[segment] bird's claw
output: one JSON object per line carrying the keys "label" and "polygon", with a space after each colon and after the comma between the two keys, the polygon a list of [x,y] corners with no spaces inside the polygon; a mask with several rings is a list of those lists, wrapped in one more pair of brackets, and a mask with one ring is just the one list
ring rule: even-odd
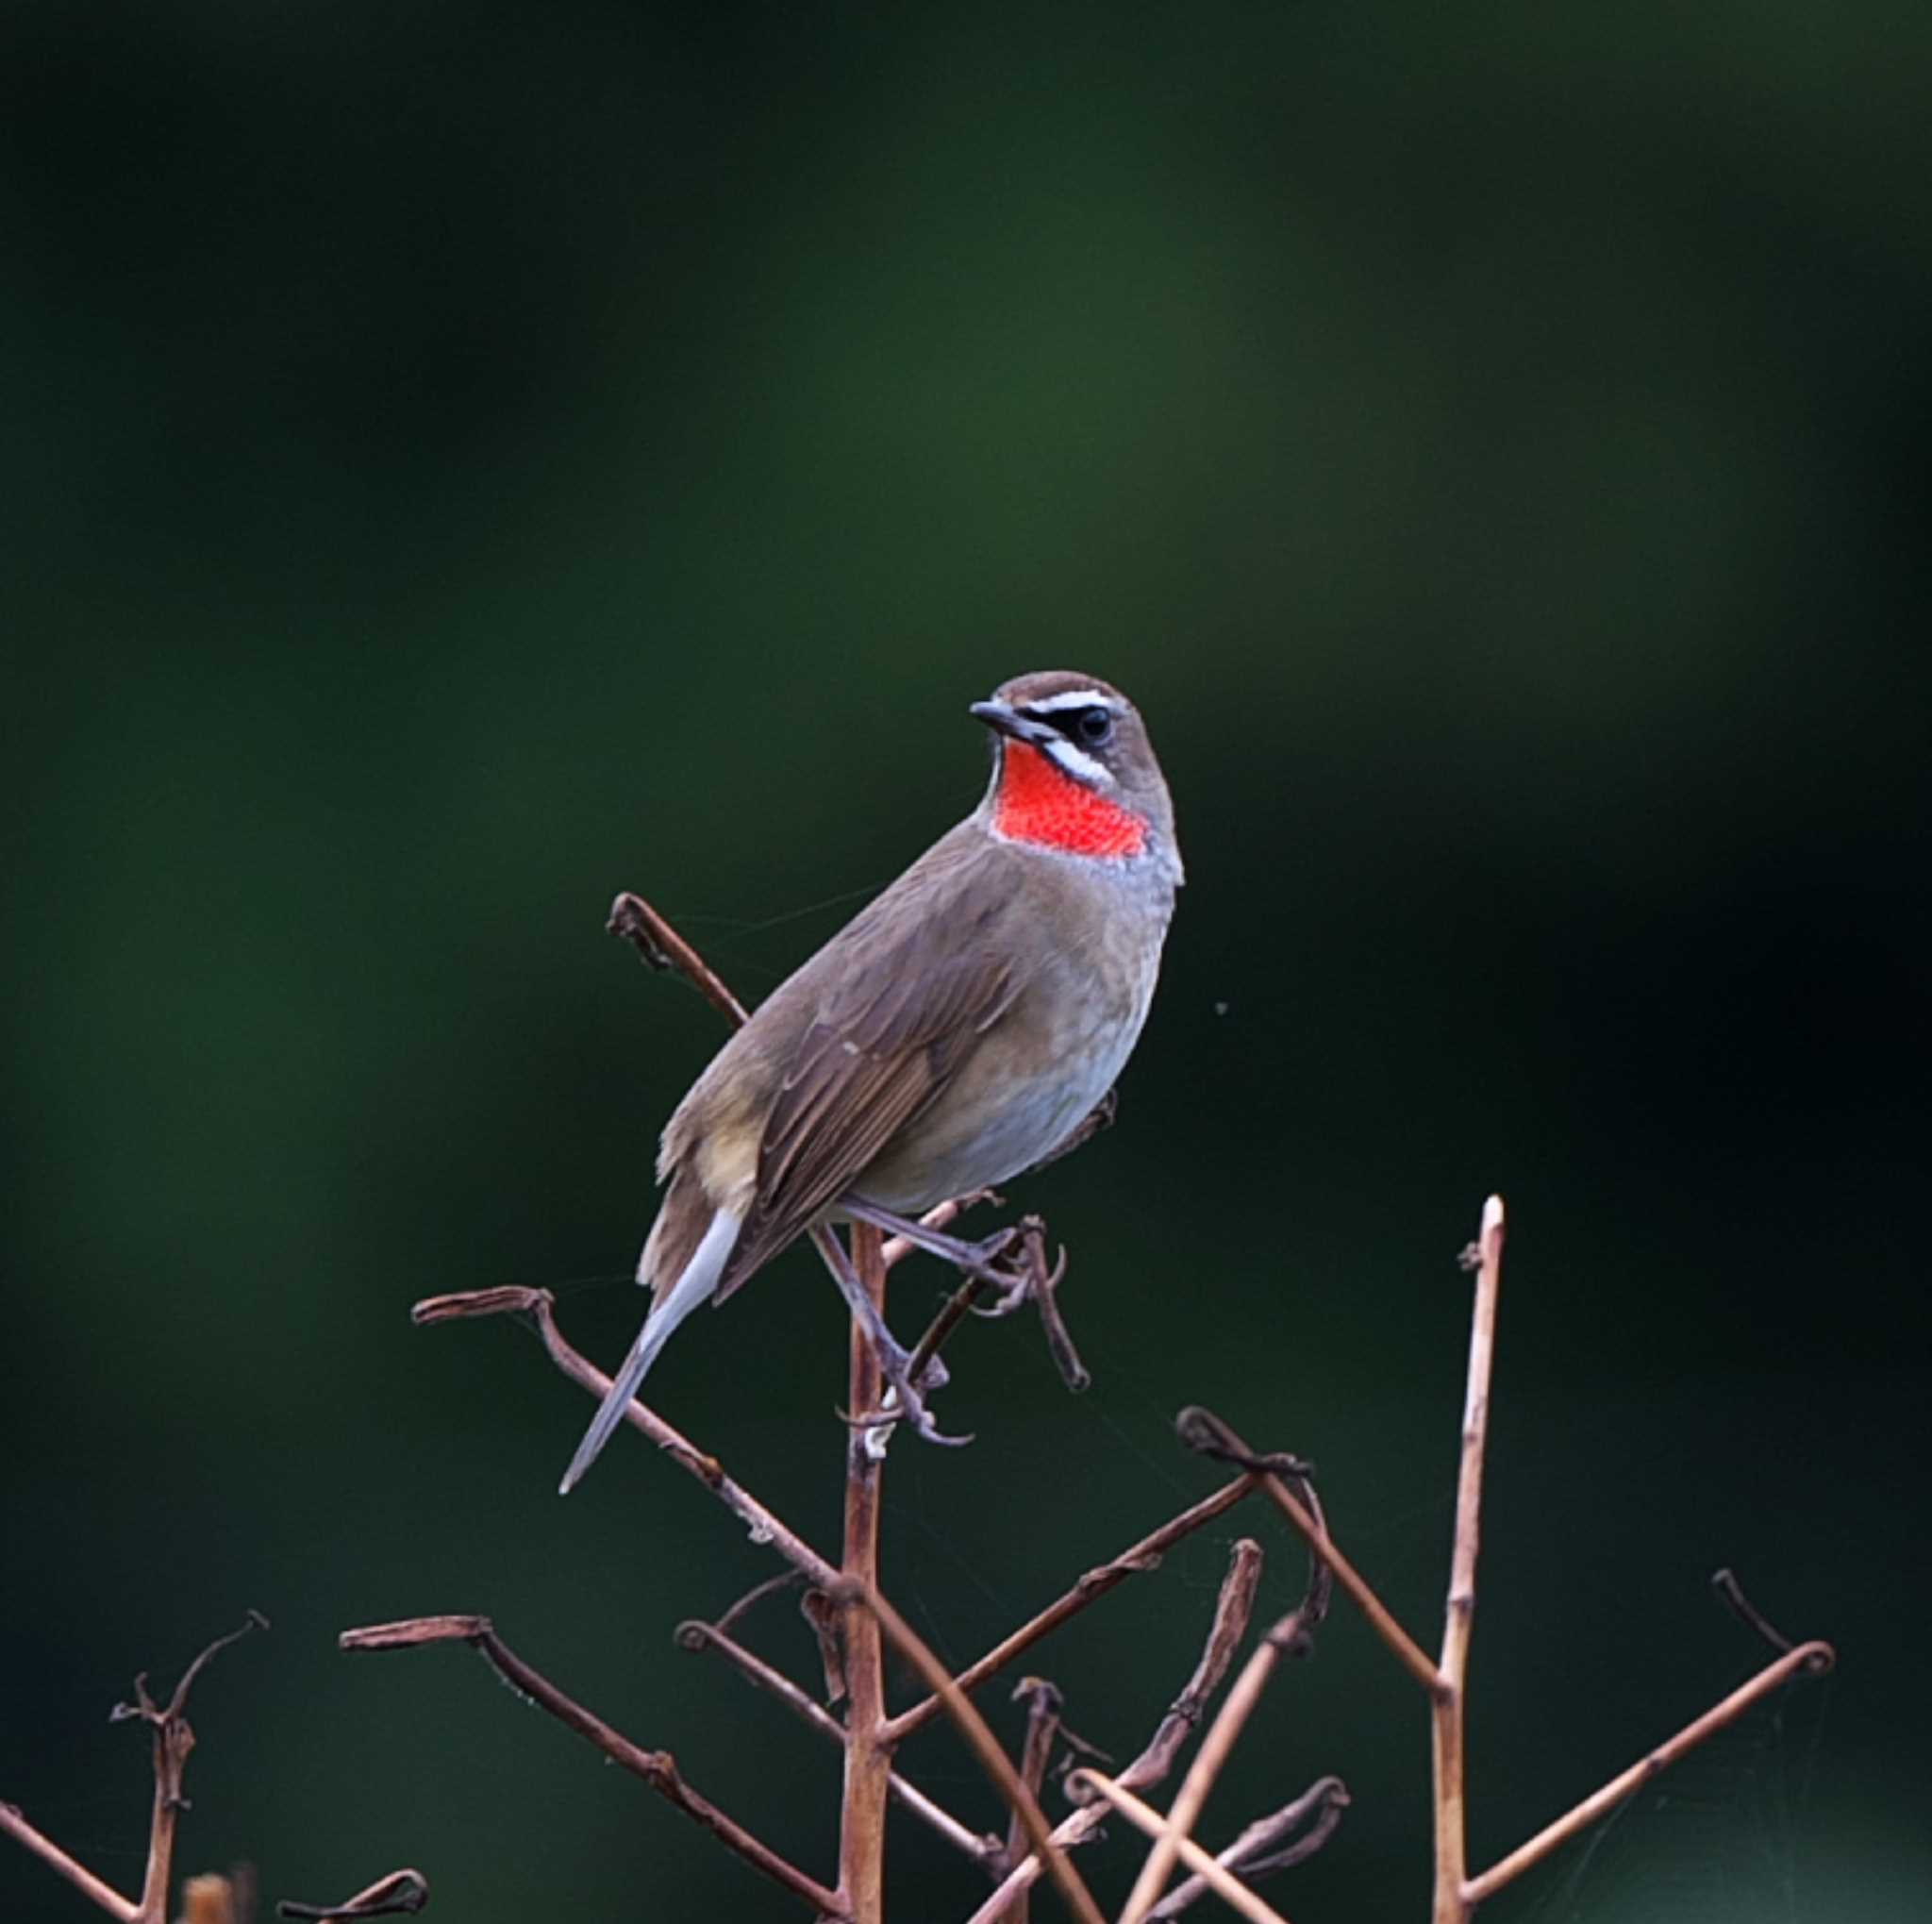
{"label": "bird's claw", "polygon": [[907,1421],[923,1440],[944,1447],[966,1447],[975,1440],[973,1432],[956,1435],[941,1430],[922,1399],[916,1399],[908,1407],[897,1402],[895,1386],[894,1400],[887,1406],[858,1415],[836,1405],[835,1413],[845,1427],[855,1432],[874,1432]]}
{"label": "bird's claw", "polygon": [[986,1319],[999,1319],[1014,1313],[1029,1300],[1044,1300],[1059,1283],[1067,1267],[1067,1253],[1063,1246],[1050,1268],[1046,1263],[1043,1220],[1036,1215],[1029,1215],[971,1247],[975,1262],[971,1273],[989,1282],[996,1293],[992,1302],[974,1306],[974,1313]]}

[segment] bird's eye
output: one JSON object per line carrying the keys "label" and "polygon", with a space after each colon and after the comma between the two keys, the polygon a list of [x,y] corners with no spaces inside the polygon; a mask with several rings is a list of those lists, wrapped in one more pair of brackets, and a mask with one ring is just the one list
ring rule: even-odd
{"label": "bird's eye", "polygon": [[1112,713],[1106,707],[1094,706],[1077,710],[1069,719],[1069,731],[1083,745],[1090,747],[1103,746],[1112,738],[1114,720]]}

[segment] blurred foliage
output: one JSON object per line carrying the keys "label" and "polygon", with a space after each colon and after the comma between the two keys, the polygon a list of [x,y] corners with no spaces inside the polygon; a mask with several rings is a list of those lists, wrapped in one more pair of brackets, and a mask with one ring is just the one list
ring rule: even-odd
{"label": "blurred foliage", "polygon": [[[623,1447],[567,1505],[551,1493],[586,1411],[513,1329],[408,1330],[414,1296],[508,1279],[561,1285],[567,1327],[604,1355],[630,1331],[654,1131],[717,1038],[711,1013],[599,934],[614,889],[648,891],[748,996],[764,992],[974,798],[983,754],[963,705],[1024,667],[1090,667],[1141,700],[1177,793],[1191,880],[1117,1131],[1024,1191],[1075,1252],[1065,1303],[1100,1382],[1074,1403],[1019,1324],[968,1331],[945,1410],[971,1452],[894,1451],[888,1580],[917,1625],[958,1660],[1207,1484],[1166,1432],[1189,1399],[1319,1460],[1338,1531],[1426,1642],[1445,1555],[1465,1297],[1450,1261],[1491,1186],[1512,1202],[1473,1726],[1477,1858],[1498,1852],[1739,1679],[1758,1656],[1702,1592],[1724,1561],[1790,1631],[1835,1636],[1844,1659],[1492,1908],[1498,1919],[1917,1918],[1931,1872],[1915,1600],[1924,1571],[1924,536],[1932,405],[1932,29],[1919,6],[923,8],[16,3],[0,17],[8,679],[5,1535],[0,1788],[109,1877],[138,1882],[144,1759],[99,1716],[139,1666],[164,1673],[253,1603],[276,1622],[203,1684],[183,1868],[258,1858],[268,1896],[340,1891],[409,1861],[451,1917],[791,1916],[789,1904],[454,1655],[341,1659],[334,1631],[395,1614],[471,1609],[779,1846],[829,1873],[836,1774],[814,1738],[668,1641],[769,1567],[702,1496]],[[1357,1796],[1339,1840],[1282,1895],[1297,1917],[1416,1916],[1424,1893],[1425,1735],[1406,1683],[1345,1617],[1277,1692],[1212,1812],[1212,1831],[1338,1769]],[[840,1328],[829,1292],[795,1256],[671,1353],[661,1404],[804,1531],[835,1536]],[[1131,1752],[1190,1666],[1233,1526],[1041,1649],[1076,1731]],[[912,1830],[896,1839],[895,1913],[963,1915],[974,1881]],[[969,1761],[936,1732],[905,1765],[978,1823],[994,1814]],[[8,1917],[83,1915],[38,1865],[0,1854]],[[1260,1516],[1269,1593],[1288,1595],[1296,1561]],[[912,1324],[941,1279],[906,1271],[896,1315]]]}

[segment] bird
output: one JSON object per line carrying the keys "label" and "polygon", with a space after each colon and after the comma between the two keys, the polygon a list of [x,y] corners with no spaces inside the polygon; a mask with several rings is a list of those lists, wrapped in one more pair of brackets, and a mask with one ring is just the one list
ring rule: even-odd
{"label": "bird", "polygon": [[[1055,669],[1012,678],[967,711],[990,730],[993,767],[982,800],[767,996],[699,1075],[663,1129],[657,1169],[664,1196],[636,1271],[653,1305],[559,1484],[566,1494],[594,1462],[668,1338],[703,1301],[723,1302],[804,1232],[831,1220],[872,1221],[981,1275],[988,1250],[924,1229],[915,1218],[941,1201],[991,1187],[1051,1157],[1110,1094],[1148,1015],[1183,868],[1168,788],[1138,709],[1117,688],[1091,675]],[[901,1347],[846,1262],[840,1286],[872,1343],[903,1417],[939,1442]]]}

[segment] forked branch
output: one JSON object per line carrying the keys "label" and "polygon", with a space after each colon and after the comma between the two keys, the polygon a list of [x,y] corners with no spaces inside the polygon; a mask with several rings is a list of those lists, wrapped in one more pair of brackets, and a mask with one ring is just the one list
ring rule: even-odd
{"label": "forked branch", "polygon": [[[769,1545],[817,1586],[828,1587],[839,1579],[836,1568],[726,1473],[720,1462],[703,1452],[641,1400],[632,1399],[624,1417],[681,1469],[697,1480],[746,1525],[754,1541]],[[553,1296],[545,1289],[510,1285],[424,1298],[411,1308],[411,1321],[423,1326],[501,1313],[524,1313],[532,1317],[548,1355],[562,1373],[601,1401],[611,1380],[564,1338],[555,1321]]]}
{"label": "forked branch", "polygon": [[1028,1839],[1080,1924],[1106,1924],[1094,1899],[1063,1850],[1052,1840],[1051,1830],[1038,1801],[960,1686],[927,1646],[875,1588],[848,1584],[846,1593],[871,1612],[893,1646],[918,1670],[1023,1825]]}
{"label": "forked branch", "polygon": [[[796,1683],[733,1637],[722,1625],[691,1620],[679,1625],[675,1635],[681,1648],[693,1651],[711,1651],[724,1658],[753,1685],[774,1698],[802,1721],[842,1748],[848,1739],[845,1727]],[[896,1770],[889,1776],[889,1790],[895,1801],[968,1857],[990,1870],[999,1865],[1005,1852],[1000,1839],[988,1833],[974,1833]]]}
{"label": "forked branch", "polygon": [[[951,1680],[960,1691],[972,1691],[1050,1632],[1129,1578],[1154,1570],[1165,1551],[1241,1501],[1254,1486],[1251,1479],[1242,1476],[1176,1515],[1104,1564],[1089,1570],[1071,1588]],[[942,1697],[936,1691],[890,1720],[887,1735],[896,1745],[943,1711]]]}
{"label": "forked branch", "polygon": [[[1165,1779],[1196,1727],[1247,1631],[1262,1566],[1261,1547],[1249,1538],[1235,1544],[1201,1656],[1191,1678],[1143,1749],[1114,1780],[1131,1790],[1149,1787]],[[1012,1916],[1016,1901],[1041,1874],[1041,1860],[1035,1854],[1019,1863],[968,1924],[991,1924]],[[1108,1807],[1096,1798],[1060,1822],[1052,1833],[1055,1844],[1068,1850],[1087,1841],[1104,1823]]]}
{"label": "forked branch", "polygon": [[1247,1468],[1257,1480],[1260,1490],[1293,1527],[1366,1616],[1381,1640],[1415,1681],[1433,1695],[1437,1682],[1435,1666],[1326,1531],[1325,1528],[1290,1487],[1283,1475],[1305,1471],[1307,1466],[1291,1457],[1257,1455],[1250,1449],[1223,1419],[1199,1405],[1182,1410],[1175,1421],[1180,1441],[1197,1452]]}
{"label": "forked branch", "polygon": [[141,1721],[153,1732],[153,1789],[147,1858],[141,1899],[131,1901],[46,1836],[14,1805],[0,1803],[0,1830],[15,1839],[121,1924],[165,1924],[178,1814],[188,1805],[182,1790],[184,1766],[196,1740],[185,1715],[189,1696],[201,1672],[216,1654],[256,1629],[268,1629],[268,1618],[252,1609],[240,1628],[211,1642],[189,1664],[165,1704],[157,1703],[149,1692],[145,1672],[134,1679],[134,1702],[115,1705],[109,1721]]}
{"label": "forked branch", "polygon": [[[1301,1863],[1318,1852],[1331,1836],[1351,1799],[1341,1779],[1330,1776],[1322,1778],[1285,1807],[1250,1824],[1215,1857],[1224,1871],[1240,1874],[1247,1882]],[[1196,1874],[1180,1882],[1148,1914],[1150,1924],[1158,1924],[1180,1916],[1212,1888],[1206,1878]]]}
{"label": "forked branch", "polygon": [[1822,1675],[1835,1665],[1835,1651],[1828,1642],[1814,1640],[1796,1646],[1774,1661],[1718,1703],[1481,1874],[1465,1882],[1460,1895],[1468,1911],[1504,1887],[1580,1832],[1602,1817],[1674,1763],[1800,1674]]}
{"label": "forked branch", "polygon": [[343,1631],[338,1641],[343,1650],[385,1650],[450,1642],[465,1643],[478,1651],[505,1682],[585,1739],[763,1874],[807,1902],[821,1919],[844,1919],[849,1916],[838,1894],[786,1860],[688,1785],[670,1752],[644,1750],[572,1698],[504,1645],[488,1617],[477,1615],[438,1615]]}
{"label": "forked branch", "polygon": [[[1252,1924],[1288,1924],[1288,1920],[1235,1877],[1191,1837],[1177,1838],[1178,1854],[1199,1877]],[[1070,1775],[1069,1788],[1084,1787],[1099,1796],[1151,1837],[1159,1840],[1166,1832],[1166,1818],[1120,1782],[1087,1765]]]}
{"label": "forked branch", "polygon": [[[1207,1732],[1129,1895],[1120,1924],[1141,1924],[1160,1898],[1184,1840],[1190,1838],[1207,1798],[1232,1752],[1233,1748],[1283,1657],[1305,1655],[1314,1631],[1325,1615],[1330,1597],[1330,1570],[1318,1559],[1312,1564],[1307,1592],[1301,1602],[1268,1630],[1243,1667]],[[1300,1472],[1289,1472],[1298,1487],[1298,1497],[1325,1537],[1325,1521],[1311,1481]]]}
{"label": "forked branch", "polygon": [[406,1867],[390,1874],[333,1905],[321,1905],[288,1899],[277,1901],[276,1911],[279,1917],[294,1920],[313,1920],[313,1924],[349,1924],[354,1920],[419,1913],[428,1903],[429,1890],[427,1880],[418,1871]]}

